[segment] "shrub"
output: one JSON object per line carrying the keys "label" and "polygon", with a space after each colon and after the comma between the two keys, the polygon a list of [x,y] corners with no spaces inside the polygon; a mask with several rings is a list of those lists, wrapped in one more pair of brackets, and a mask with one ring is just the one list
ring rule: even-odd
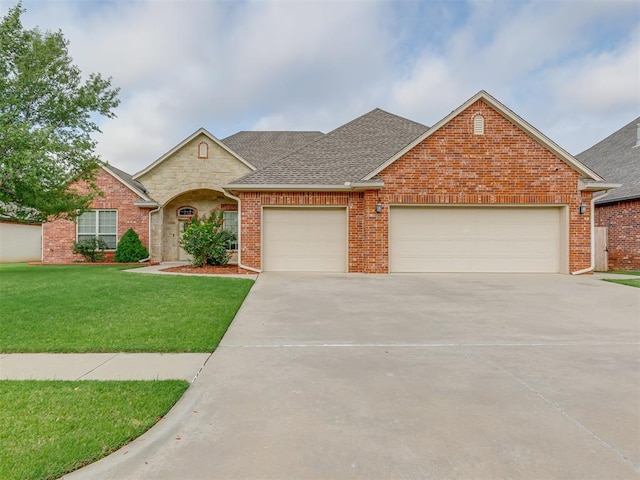
{"label": "shrub", "polygon": [[108,247],[105,241],[99,237],[85,239],[79,242],[74,242],[72,246],[72,250],[74,254],[81,254],[87,262],[95,262],[104,258],[104,252]]}
{"label": "shrub", "polygon": [[223,216],[222,212],[214,212],[208,217],[205,216],[201,218],[194,217],[186,228],[181,237],[181,244],[184,250],[192,256],[191,264],[198,267],[206,264],[213,265],[227,265],[232,255],[227,251],[232,243],[236,240],[235,234],[223,228]]}
{"label": "shrub", "polygon": [[150,256],[147,249],[142,243],[137,233],[130,227],[125,233],[118,242],[114,258],[115,262],[137,262]]}

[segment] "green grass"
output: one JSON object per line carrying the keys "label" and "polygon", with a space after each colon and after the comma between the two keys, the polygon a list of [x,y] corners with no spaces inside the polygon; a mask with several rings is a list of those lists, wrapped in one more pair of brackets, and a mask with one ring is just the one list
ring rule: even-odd
{"label": "green grass", "polygon": [[188,383],[184,381],[79,381],[73,382],[51,381],[0,381],[0,479],[47,479],[56,478],[109,454],[146,431],[167,413],[188,387]]}
{"label": "green grass", "polygon": [[622,279],[602,279],[605,281],[618,284],[630,286],[638,288],[640,288],[640,279],[628,279],[630,280]]}
{"label": "green grass", "polygon": [[28,266],[24,264],[0,264],[0,352],[210,352],[216,348],[253,283],[250,279],[213,277],[156,275],[121,272],[126,266]]}
{"label": "green grass", "polygon": [[632,271],[618,270],[614,270],[612,271],[600,272],[606,275],[607,274],[620,274],[627,275],[640,276],[640,271]]}

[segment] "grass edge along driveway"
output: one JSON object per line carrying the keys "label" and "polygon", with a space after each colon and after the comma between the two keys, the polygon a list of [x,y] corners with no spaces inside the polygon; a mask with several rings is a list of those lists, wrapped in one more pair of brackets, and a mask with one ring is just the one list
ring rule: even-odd
{"label": "grass edge along driveway", "polygon": [[603,278],[603,280],[611,283],[615,283],[619,284],[633,287],[640,288],[640,271],[609,271],[607,272],[601,272],[605,275],[610,274],[624,275],[628,275],[630,277],[627,279],[617,279]]}
{"label": "grass edge along driveway", "polygon": [[56,478],[97,460],[111,453],[147,431],[164,416],[184,393],[190,384],[183,380],[137,381],[16,381],[0,380],[0,478],[8,480],[40,480]]}
{"label": "grass edge along driveway", "polygon": [[252,279],[213,277],[158,275],[121,272],[128,267],[112,266],[31,266],[23,264],[2,264],[0,268],[0,315],[3,333],[0,343],[0,352],[7,353],[168,352],[211,352],[216,348],[253,284]]}
{"label": "grass edge along driveway", "polygon": [[[110,266],[28,266],[24,264],[2,264],[0,268],[0,316],[3,332],[0,342],[0,353],[67,352],[210,352],[216,348],[253,284],[251,279],[146,275],[121,272],[128,267]],[[0,479],[46,479],[55,478],[102,458],[136,438],[160,420],[182,396],[190,384],[181,380],[145,381],[20,381],[0,380]]]}

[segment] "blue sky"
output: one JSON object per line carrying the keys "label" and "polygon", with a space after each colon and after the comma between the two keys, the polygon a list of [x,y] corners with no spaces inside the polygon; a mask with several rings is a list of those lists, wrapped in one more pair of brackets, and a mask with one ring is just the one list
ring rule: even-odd
{"label": "blue sky", "polygon": [[[104,120],[98,149],[105,160],[133,174],[143,168],[202,126],[221,139],[240,130],[330,130],[376,107],[431,125],[483,88],[568,151],[576,155],[640,115],[640,2],[628,0],[491,1],[261,0],[247,1],[145,0],[128,1],[54,0],[24,0],[24,26],[63,31],[70,42],[70,53],[83,72],[97,72],[113,77],[113,83],[121,88],[121,103],[115,120]],[[0,15],[16,2],[0,0]]]}

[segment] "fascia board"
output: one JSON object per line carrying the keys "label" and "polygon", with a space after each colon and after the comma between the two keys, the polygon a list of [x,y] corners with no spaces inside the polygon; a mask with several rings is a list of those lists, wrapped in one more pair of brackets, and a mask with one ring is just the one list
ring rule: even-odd
{"label": "fascia board", "polygon": [[203,134],[220,147],[253,171],[257,168],[245,160],[238,154],[232,150],[204,128],[200,128],[195,132],[170,150],[144,169],[133,175],[133,178],[136,179],[152,170],[191,141],[195,139],[198,135]]}
{"label": "fascia board", "polygon": [[585,181],[581,180],[579,189],[583,191],[601,191],[614,189],[619,188],[622,184],[617,183],[597,182],[589,181]]}
{"label": "fascia board", "polygon": [[366,176],[362,180],[369,180],[407,153],[417,145],[436,132],[454,118],[480,99],[484,101],[521,129],[531,137],[538,143],[550,150],[566,163],[583,176],[599,182],[604,179],[580,162],[574,157],[519,116],[485,91],[482,90],[465,102],[404,148],[388,160]]}
{"label": "fascia board", "polygon": [[335,185],[303,184],[228,184],[223,186],[224,190],[237,191],[359,191],[377,189],[384,187],[382,182],[360,182],[356,183],[351,183]]}

